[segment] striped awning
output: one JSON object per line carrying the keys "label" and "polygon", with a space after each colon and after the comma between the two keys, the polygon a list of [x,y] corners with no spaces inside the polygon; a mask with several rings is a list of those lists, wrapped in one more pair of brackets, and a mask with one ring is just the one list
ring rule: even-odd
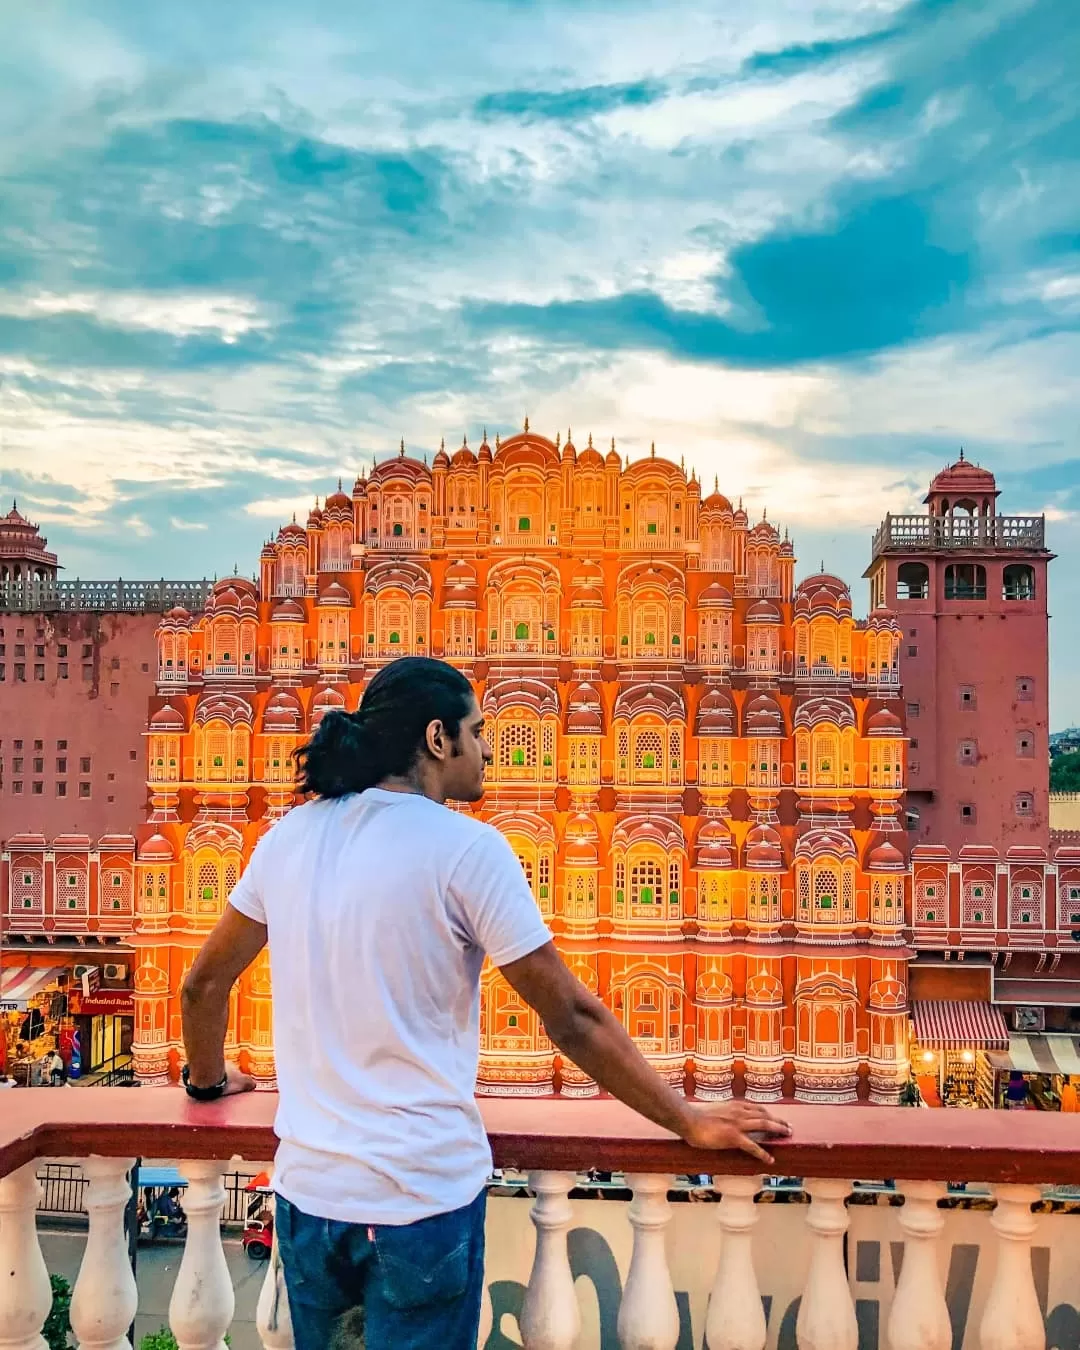
{"label": "striped awning", "polygon": [[23,967],[0,967],[0,1010],[17,1011],[24,1010],[31,999],[57,978],[56,968],[25,966]]}
{"label": "striped awning", "polygon": [[1003,1050],[1009,1048],[1010,1040],[1009,1033],[1002,1013],[988,1002],[974,1002],[947,1000],[933,1001],[915,1001],[911,1009],[916,1041],[924,1048],[941,1050],[986,1049]]}
{"label": "striped awning", "polygon": [[1050,1033],[1026,1036],[1013,1035],[1009,1040],[1008,1057],[1012,1068],[1023,1073],[1053,1075],[1080,1076],[1080,1038],[1071,1035]]}

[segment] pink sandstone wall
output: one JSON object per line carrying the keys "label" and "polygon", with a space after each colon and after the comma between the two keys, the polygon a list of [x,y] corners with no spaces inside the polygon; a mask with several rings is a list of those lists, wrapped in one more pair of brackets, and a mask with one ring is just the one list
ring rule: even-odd
{"label": "pink sandstone wall", "polygon": [[[49,837],[77,832],[95,839],[106,833],[130,833],[145,816],[146,782],[144,735],[146,708],[155,687],[157,614],[62,612],[54,613],[0,613],[0,820],[0,840],[28,831]],[[16,678],[21,666],[25,679]]]}

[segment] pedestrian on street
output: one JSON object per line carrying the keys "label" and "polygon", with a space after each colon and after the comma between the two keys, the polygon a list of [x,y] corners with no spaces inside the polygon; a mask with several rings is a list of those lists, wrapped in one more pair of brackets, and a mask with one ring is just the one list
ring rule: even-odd
{"label": "pedestrian on street", "polygon": [[556,950],[514,852],[497,828],[447,808],[446,801],[477,802],[492,752],[471,685],[457,669],[433,658],[407,657],[389,664],[372,679],[356,713],[329,712],[299,757],[301,789],[312,799],[292,810],[261,839],[222,917],[196,959],[182,990],[188,1095],[205,1102],[255,1085],[223,1056],[231,987],[268,941],[271,970],[278,1088],[277,1229],[297,1350],[324,1350],[362,1307],[366,1350],[474,1350],[483,1292],[485,1198],[493,1160],[474,1096],[479,1054],[479,979],[486,954],[562,1052],[602,1087],[657,1124],[701,1149],[742,1149],[767,1166],[772,1162],[758,1139],[790,1132],[762,1106],[744,1102],[691,1104],[653,1071],[613,1014],[572,975]]}

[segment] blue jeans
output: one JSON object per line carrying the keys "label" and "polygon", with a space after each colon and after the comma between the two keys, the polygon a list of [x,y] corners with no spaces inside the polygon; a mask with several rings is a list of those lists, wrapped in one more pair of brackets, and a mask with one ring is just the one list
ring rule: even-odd
{"label": "blue jeans", "polygon": [[478,1337],[484,1276],[485,1189],[468,1207],[401,1226],[355,1224],[309,1216],[279,1195],[276,1207],[276,1229],[290,1307],[296,1350],[325,1350],[334,1345],[335,1326],[345,1313],[363,1306],[366,1350],[475,1350]]}

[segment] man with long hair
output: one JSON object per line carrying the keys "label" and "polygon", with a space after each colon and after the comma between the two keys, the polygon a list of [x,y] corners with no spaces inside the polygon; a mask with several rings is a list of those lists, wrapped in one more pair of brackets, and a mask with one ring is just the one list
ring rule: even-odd
{"label": "man with long hair", "polygon": [[485,955],[540,1018],[553,1043],[598,1084],[649,1119],[701,1149],[743,1149],[767,1165],[772,1161],[754,1135],[784,1137],[788,1127],[751,1103],[695,1104],[686,1101],[650,1068],[618,1021],[570,972],[557,952],[508,841],[492,826],[446,808],[446,801],[479,801],[491,752],[472,687],[458,669],[433,659],[412,657],[392,662],[372,679],[356,713],[330,712],[298,756],[301,788],[310,797],[265,834],[183,986],[184,1082],[191,1097],[205,1102],[255,1085],[223,1056],[231,986],[268,941],[271,965],[278,1086],[277,1227],[297,1350],[326,1350],[346,1314],[363,1307],[367,1350],[474,1350],[483,1290],[485,1187],[493,1160],[473,1095],[479,1054],[479,979]]}

